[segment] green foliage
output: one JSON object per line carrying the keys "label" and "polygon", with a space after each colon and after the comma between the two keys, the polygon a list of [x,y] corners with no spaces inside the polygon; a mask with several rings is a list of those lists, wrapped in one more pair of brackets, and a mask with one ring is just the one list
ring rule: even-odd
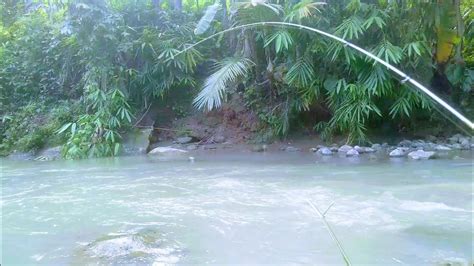
{"label": "green foliage", "polygon": [[[263,27],[242,30],[219,38],[216,42],[178,53],[208,33],[212,34],[231,25],[239,25],[261,21],[289,21],[331,32],[372,52],[425,84],[429,84],[434,72],[445,75],[464,108],[472,97],[473,71],[473,13],[469,11],[470,6],[462,3],[460,15],[452,6],[445,10],[435,1],[371,1],[351,0],[315,2],[307,0],[291,2],[253,0],[233,3],[228,7],[222,3],[185,1],[183,11],[178,7],[171,11],[168,1],[156,6],[156,1],[81,0],[77,1],[35,1],[26,7],[23,1],[0,2],[0,114],[3,118],[0,145],[2,151],[38,149],[46,145],[65,143],[64,154],[66,158],[82,158],[94,156],[114,156],[121,151],[121,137],[133,124],[134,117],[154,103],[172,103],[176,114],[185,115],[184,103],[191,104],[191,90],[204,80],[202,89],[193,101],[195,107],[208,110],[219,107],[229,93],[243,92],[246,106],[262,120],[262,135],[283,137],[293,129],[304,124],[300,116],[312,114],[309,128],[315,128],[328,138],[335,134],[346,134],[349,142],[365,142],[368,129],[381,125],[383,119],[391,119],[395,123],[416,119],[415,114],[431,115],[431,107],[426,98],[402,84],[386,69],[339,43],[295,29]],[[208,62],[217,62],[209,75]],[[325,118],[315,111],[327,111]],[[173,91],[187,91],[187,94],[174,94]],[[198,16],[207,5],[200,20]],[[75,102],[74,107],[64,105]],[[51,115],[45,110],[54,110]]]}
{"label": "green foliage", "polygon": [[222,98],[224,98],[227,86],[238,79],[244,77],[249,71],[253,63],[253,62],[245,58],[228,58],[218,63],[216,63],[214,67],[216,71],[206,79],[203,89],[201,91],[196,97],[193,104],[199,109],[204,109],[211,110],[214,108],[220,107],[222,103]]}
{"label": "green foliage", "polygon": [[43,103],[36,102],[23,106],[14,113],[4,114],[1,123],[1,135],[0,154],[7,154],[15,150],[24,152],[33,150],[36,151],[46,146],[54,146],[63,144],[65,140],[63,137],[53,134],[63,123],[71,118],[71,114],[77,106],[68,102],[56,102],[55,107],[51,109]]}

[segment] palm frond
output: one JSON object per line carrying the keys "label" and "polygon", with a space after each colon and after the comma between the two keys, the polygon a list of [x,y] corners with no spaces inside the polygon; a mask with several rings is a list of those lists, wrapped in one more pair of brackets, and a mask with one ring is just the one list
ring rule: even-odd
{"label": "palm frond", "polygon": [[218,63],[215,66],[216,71],[210,76],[206,80],[203,88],[193,101],[193,105],[199,109],[204,109],[211,110],[214,108],[220,107],[225,94],[226,88],[230,82],[235,82],[239,78],[245,76],[249,71],[254,62],[246,58],[228,58]]}
{"label": "palm frond", "polygon": [[303,59],[299,59],[289,70],[285,77],[286,82],[290,85],[300,87],[308,87],[314,79],[315,75],[313,67],[310,61],[309,60]]}
{"label": "palm frond", "polygon": [[194,34],[198,35],[202,34],[208,30],[217,12],[220,8],[221,7],[218,1],[215,4],[208,6],[204,14],[199,21],[194,31]]}

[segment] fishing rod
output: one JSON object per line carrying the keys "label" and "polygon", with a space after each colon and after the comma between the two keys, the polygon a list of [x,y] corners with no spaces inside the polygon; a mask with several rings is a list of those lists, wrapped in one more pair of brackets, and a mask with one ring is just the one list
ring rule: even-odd
{"label": "fishing rod", "polygon": [[362,48],[354,44],[334,35],[318,29],[298,24],[286,22],[257,22],[237,26],[215,33],[187,47],[173,55],[173,57],[177,56],[198,45],[217,36],[240,29],[249,28],[260,26],[283,26],[301,29],[313,32],[343,43],[346,48],[348,46],[354,49],[386,67],[398,75],[402,78],[401,82],[404,83],[408,82],[413,85],[440,105],[452,114],[464,124],[468,126],[471,131],[474,130],[474,123],[467,118],[442,99],[432,92],[427,88],[412,78],[407,74],[382,59]]}

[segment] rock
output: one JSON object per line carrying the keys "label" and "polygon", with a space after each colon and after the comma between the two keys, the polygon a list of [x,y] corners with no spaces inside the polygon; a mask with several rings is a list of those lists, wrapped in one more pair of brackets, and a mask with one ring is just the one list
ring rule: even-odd
{"label": "rock", "polygon": [[346,153],[350,150],[354,148],[353,147],[349,145],[342,145],[338,150],[338,152],[345,153]]}
{"label": "rock", "polygon": [[183,254],[177,243],[172,242],[161,236],[156,230],[150,229],[142,229],[137,232],[124,232],[116,233],[104,236],[79,248],[74,255],[72,264],[85,265],[153,265],[165,265],[178,263]]}
{"label": "rock", "polygon": [[214,136],[212,139],[213,142],[216,143],[221,143],[225,142],[226,139],[225,138],[223,135],[216,135],[218,136]]}
{"label": "rock", "polygon": [[437,137],[432,135],[428,135],[426,138],[426,140],[427,140],[431,142],[435,142],[439,139]]}
{"label": "rock", "polygon": [[431,159],[435,157],[436,153],[432,151],[417,150],[417,151],[410,152],[408,155],[411,159],[417,160],[424,159]]}
{"label": "rock", "polygon": [[197,150],[198,148],[199,147],[195,144],[191,144],[187,146],[186,149],[189,150]]}
{"label": "rock", "polygon": [[382,146],[380,144],[376,143],[374,144],[370,147],[376,151],[378,151],[382,149]]}
{"label": "rock", "polygon": [[399,147],[395,149],[390,152],[389,155],[391,157],[402,157],[406,156],[407,150],[407,149]]}
{"label": "rock", "polygon": [[400,142],[399,142],[398,146],[401,147],[411,147],[412,145],[412,141],[408,140],[404,140]]}
{"label": "rock", "polygon": [[180,137],[176,139],[176,143],[181,144],[187,144],[192,142],[193,140],[193,138],[188,136],[184,136],[186,137]]}
{"label": "rock", "polygon": [[287,152],[296,152],[301,150],[301,149],[296,147],[290,146],[286,147],[284,150]]}
{"label": "rock", "polygon": [[466,150],[470,149],[470,142],[468,138],[462,138],[459,140],[460,146],[461,144],[461,149]]}
{"label": "rock", "polygon": [[188,160],[191,162],[194,162],[195,160],[195,158],[191,156],[189,158],[188,156]]}
{"label": "rock", "polygon": [[436,145],[434,149],[434,150],[439,151],[451,151],[452,149],[446,146],[442,145]]}
{"label": "rock", "polygon": [[454,143],[458,143],[465,137],[460,134],[456,134],[446,140],[450,141],[448,142],[454,144]]}
{"label": "rock", "polygon": [[[310,148],[310,151],[313,152],[317,152],[320,148]],[[318,144],[318,146],[319,146],[319,145]]]}
{"label": "rock", "polygon": [[8,155],[7,157],[8,159],[17,160],[33,160],[36,158],[34,153],[32,152],[24,152],[14,151],[14,152]]}
{"label": "rock", "polygon": [[[61,146],[57,146],[55,147],[49,148],[42,150],[38,155],[43,158],[42,159],[43,161],[56,160],[61,158],[61,152],[62,148]],[[34,159],[37,160],[38,158]]]}
{"label": "rock", "polygon": [[376,150],[370,147],[364,147],[364,152],[367,153],[372,153],[376,152]]}
{"label": "rock", "polygon": [[461,144],[457,143],[453,143],[455,144],[450,145],[451,148],[457,150],[461,150],[462,148]]}
{"label": "rock", "polygon": [[338,152],[339,146],[338,148],[336,144],[335,146],[331,146],[329,149],[334,153],[334,152]]}
{"label": "rock", "polygon": [[323,147],[319,149],[318,152],[320,154],[325,156],[329,156],[333,154],[333,152],[331,151],[332,150],[326,147]]}
{"label": "rock", "polygon": [[251,150],[254,152],[265,152],[267,150],[267,146],[265,145],[257,145],[253,146]]}
{"label": "rock", "polygon": [[375,149],[368,147],[364,147],[356,146],[353,148],[359,152],[359,154],[364,153],[372,153],[376,151]]}
{"label": "rock", "polygon": [[148,154],[180,154],[187,153],[187,151],[170,147],[157,147],[150,151]]}
{"label": "rock", "polygon": [[350,157],[359,156],[359,152],[354,148],[352,150],[351,148],[348,152],[347,150],[346,156]]}

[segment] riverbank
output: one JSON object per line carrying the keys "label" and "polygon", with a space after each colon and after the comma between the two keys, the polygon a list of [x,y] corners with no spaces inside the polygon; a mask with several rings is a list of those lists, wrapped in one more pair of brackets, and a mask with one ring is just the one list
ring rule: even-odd
{"label": "riverbank", "polygon": [[[457,134],[447,138],[439,138],[430,135],[425,139],[404,140],[394,143],[374,143],[369,146],[348,145],[344,144],[344,140],[340,139],[330,144],[326,143],[317,137],[301,136],[283,141],[276,141],[266,144],[257,144],[235,143],[224,138],[217,138],[205,141],[188,136],[177,137],[173,140],[167,140],[152,144],[151,149],[149,143],[143,139],[149,134],[145,130],[142,136],[133,142],[126,142],[122,156],[138,155],[159,156],[166,156],[180,154],[181,157],[190,157],[216,153],[222,154],[265,153],[312,154],[319,157],[368,158],[372,160],[391,158],[406,158],[415,160],[443,158],[448,159],[473,158],[474,138]],[[12,160],[25,160],[48,161],[61,159],[61,146],[41,150],[37,152],[15,152],[5,157]]]}

